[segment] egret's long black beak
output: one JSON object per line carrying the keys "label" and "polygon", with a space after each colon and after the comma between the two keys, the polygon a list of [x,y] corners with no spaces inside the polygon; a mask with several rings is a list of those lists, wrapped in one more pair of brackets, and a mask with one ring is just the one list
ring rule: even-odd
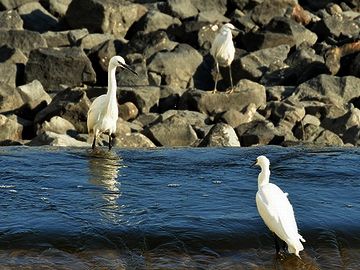
{"label": "egret's long black beak", "polygon": [[253,163],[251,163],[250,167],[254,167],[256,165],[257,161],[256,159]]}
{"label": "egret's long black beak", "polygon": [[127,65],[125,64],[123,64],[120,66],[127,70],[131,72],[137,76],[138,76],[138,73]]}

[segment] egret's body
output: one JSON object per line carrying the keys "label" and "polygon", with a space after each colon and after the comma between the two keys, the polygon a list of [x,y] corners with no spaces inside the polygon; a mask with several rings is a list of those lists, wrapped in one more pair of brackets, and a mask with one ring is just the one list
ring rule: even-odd
{"label": "egret's body", "polygon": [[219,32],[216,36],[212,44],[210,52],[213,57],[214,57],[216,66],[216,71],[214,91],[212,92],[217,92],[217,85],[219,70],[219,66],[229,66],[229,73],[231,85],[230,91],[234,90],[233,89],[233,85],[231,69],[231,64],[234,58],[235,54],[235,47],[232,38],[232,34],[231,30],[237,29],[230,23],[226,23],[226,24],[222,26]]}
{"label": "egret's body", "polygon": [[118,119],[118,107],[116,95],[117,88],[116,77],[115,78],[116,68],[119,67],[125,68],[137,74],[127,66],[124,60],[121,56],[115,56],[110,59],[108,69],[108,88],[107,93],[96,98],[91,105],[87,117],[87,125],[89,134],[94,136],[93,141],[92,148],[94,149],[96,145],[96,141],[98,136],[102,133],[109,135],[109,150],[112,148],[111,138],[115,136],[117,119]]}
{"label": "egret's body", "polygon": [[258,191],[256,195],[256,202],[258,211],[268,228],[287,244],[289,253],[293,253],[299,257],[299,252],[303,250],[303,244],[299,241],[305,242],[302,236],[298,233],[298,229],[294,214],[293,208],[288,199],[288,194],[283,192],[278,186],[269,182],[270,172],[269,168],[270,162],[265,156],[259,156],[255,164],[261,166],[261,171],[258,177]]}

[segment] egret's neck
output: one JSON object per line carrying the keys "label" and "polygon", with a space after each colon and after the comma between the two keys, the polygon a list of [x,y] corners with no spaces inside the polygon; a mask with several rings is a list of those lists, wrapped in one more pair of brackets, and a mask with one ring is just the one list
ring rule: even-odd
{"label": "egret's neck", "polygon": [[269,167],[267,166],[268,167],[263,167],[262,166],[261,171],[258,176],[258,187],[260,190],[260,187],[264,185],[269,183],[270,173]]}
{"label": "egret's neck", "polygon": [[117,86],[115,73],[116,71],[116,67],[112,67],[108,72],[108,89],[107,94],[110,99],[115,97],[115,101],[116,100],[116,96]]}

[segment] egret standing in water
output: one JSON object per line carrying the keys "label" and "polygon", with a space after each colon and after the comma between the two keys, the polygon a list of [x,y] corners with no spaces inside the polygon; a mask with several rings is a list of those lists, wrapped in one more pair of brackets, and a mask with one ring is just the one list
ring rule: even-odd
{"label": "egret standing in water", "polygon": [[225,23],[221,28],[219,32],[216,36],[212,44],[210,51],[211,55],[214,57],[216,66],[215,84],[213,92],[214,94],[217,90],[217,85],[219,70],[219,66],[229,66],[229,74],[231,86],[229,93],[233,92],[233,85],[231,69],[231,64],[234,58],[235,54],[235,47],[232,38],[232,34],[231,30],[237,30],[231,23]]}
{"label": "egret standing in water", "polygon": [[254,164],[261,167],[261,171],[258,177],[258,191],[256,195],[256,201],[258,212],[267,226],[274,234],[277,254],[279,254],[280,250],[276,235],[287,244],[289,253],[293,253],[300,258],[299,252],[303,250],[303,244],[299,241],[305,242],[302,236],[298,233],[298,229],[295,218],[293,208],[288,199],[288,194],[283,192],[277,185],[269,183],[270,173],[270,168],[269,170],[270,162],[265,156],[259,156]]}
{"label": "egret standing in water", "polygon": [[102,133],[109,135],[109,150],[111,150],[112,144],[112,140],[115,136],[117,119],[118,119],[118,105],[116,96],[117,88],[116,78],[115,76],[116,68],[118,67],[126,69],[137,75],[137,73],[133,70],[126,64],[124,59],[120,56],[115,56],[110,59],[108,67],[108,88],[107,93],[96,98],[91,105],[87,115],[87,125],[89,134],[94,136],[93,137],[92,149],[94,149],[96,145],[96,141],[98,136]]}

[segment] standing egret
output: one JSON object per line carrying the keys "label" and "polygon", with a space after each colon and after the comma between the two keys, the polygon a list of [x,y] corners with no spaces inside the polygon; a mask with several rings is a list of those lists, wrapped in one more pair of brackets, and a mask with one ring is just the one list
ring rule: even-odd
{"label": "standing egret", "polygon": [[115,76],[116,68],[119,67],[126,69],[137,75],[137,73],[133,70],[126,64],[124,59],[120,56],[115,56],[110,59],[108,67],[108,88],[107,93],[96,98],[91,105],[88,112],[87,117],[87,125],[89,134],[94,136],[92,145],[92,149],[94,149],[96,145],[96,141],[98,136],[102,133],[109,135],[109,150],[111,150],[112,144],[112,139],[115,135],[117,119],[118,119],[118,105],[116,96],[117,88],[116,78]]}
{"label": "standing egret", "polygon": [[217,90],[217,85],[219,70],[219,66],[229,66],[229,74],[231,86],[229,93],[233,92],[233,85],[231,69],[231,64],[234,58],[235,54],[235,47],[232,38],[232,34],[231,30],[237,30],[231,23],[225,23],[221,28],[219,32],[216,36],[212,44],[210,51],[211,55],[214,57],[216,65],[216,69],[215,84],[213,92],[214,94]]}
{"label": "standing egret", "polygon": [[256,195],[256,201],[258,212],[267,226],[275,235],[276,250],[278,254],[280,250],[276,237],[276,235],[287,244],[289,253],[293,253],[300,258],[299,253],[304,249],[302,243],[299,241],[305,242],[302,236],[298,233],[298,229],[295,218],[293,208],[288,199],[288,194],[283,192],[278,186],[269,182],[270,172],[269,168],[270,164],[269,160],[264,156],[259,156],[254,164],[262,167],[258,177],[258,191]]}

